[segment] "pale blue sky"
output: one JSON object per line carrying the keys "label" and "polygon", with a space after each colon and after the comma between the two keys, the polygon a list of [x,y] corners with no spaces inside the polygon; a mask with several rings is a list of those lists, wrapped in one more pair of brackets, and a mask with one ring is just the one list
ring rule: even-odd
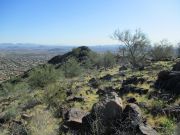
{"label": "pale blue sky", "polygon": [[110,37],[114,30],[118,28],[121,30],[141,28],[148,36],[153,42],[160,40],[164,38],[168,38],[171,42],[175,43],[180,41],[180,0],[0,0],[0,43],[8,42],[15,43],[26,43],[49,44],[61,44],[82,45],[105,44],[115,44],[118,42],[111,39]]}

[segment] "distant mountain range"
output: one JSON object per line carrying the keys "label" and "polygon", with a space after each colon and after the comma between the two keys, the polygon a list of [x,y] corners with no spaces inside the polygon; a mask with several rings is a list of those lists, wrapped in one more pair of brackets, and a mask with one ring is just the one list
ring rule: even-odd
{"label": "distant mountain range", "polygon": [[[3,51],[13,52],[26,51],[24,52],[29,51],[46,52],[52,53],[54,52],[58,53],[56,52],[64,53],[71,50],[71,49],[76,47],[79,45],[43,45],[37,44],[21,43],[15,43],[17,44],[11,43],[0,43],[0,52]],[[87,46],[94,51],[99,52],[111,51],[112,52],[117,52],[117,51],[120,46],[121,45],[95,45],[91,46]]]}

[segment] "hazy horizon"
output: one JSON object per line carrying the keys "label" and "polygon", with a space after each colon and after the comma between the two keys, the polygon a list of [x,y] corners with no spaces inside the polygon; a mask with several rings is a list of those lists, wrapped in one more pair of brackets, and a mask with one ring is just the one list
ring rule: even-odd
{"label": "hazy horizon", "polygon": [[87,1],[79,0],[75,1],[71,0],[37,0],[0,0],[0,43],[24,43],[48,45],[97,45],[120,44],[119,42],[114,40],[110,37],[113,33],[115,29],[119,28],[121,30],[129,29],[132,30],[139,28],[146,33],[149,38],[153,43],[163,39],[167,39],[174,44],[180,41],[179,34],[180,36],[180,1],[176,0],[146,0],[148,1],[140,0],[135,1],[127,0],[88,0]]}

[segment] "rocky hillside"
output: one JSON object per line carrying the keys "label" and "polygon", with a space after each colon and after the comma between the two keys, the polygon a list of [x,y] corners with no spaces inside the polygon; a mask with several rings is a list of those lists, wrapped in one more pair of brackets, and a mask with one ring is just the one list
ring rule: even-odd
{"label": "rocky hillside", "polygon": [[68,59],[74,57],[72,58],[76,58],[79,62],[82,62],[88,59],[90,59],[89,56],[92,51],[87,47],[86,46],[82,46],[82,47],[75,48],[71,51],[67,53],[66,53],[63,55],[58,55],[54,57],[47,62],[50,64],[62,64],[62,63],[67,61]]}
{"label": "rocky hillside", "polygon": [[81,47],[61,56],[57,56],[50,60],[48,64],[42,65],[32,69],[23,75],[12,79],[5,82],[0,85],[0,135],[8,135],[6,134],[20,135],[103,135],[170,135],[174,134],[176,129],[178,130],[178,124],[180,121],[180,98],[179,91],[180,87],[179,82],[180,72],[178,68],[178,61],[165,61],[151,62],[142,69],[141,70],[131,69],[127,64],[127,66],[116,64],[107,68],[91,68],[89,69],[82,67],[81,74],[71,77],[64,76],[63,68],[56,68],[56,64],[62,64],[70,57],[77,59],[77,62],[81,62],[89,56],[88,53],[92,51],[85,47]]}

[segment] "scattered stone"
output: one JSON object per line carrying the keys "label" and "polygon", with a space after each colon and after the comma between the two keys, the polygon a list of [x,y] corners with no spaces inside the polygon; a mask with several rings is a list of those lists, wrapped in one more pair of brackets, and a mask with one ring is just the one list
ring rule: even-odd
{"label": "scattered stone", "polygon": [[158,135],[158,134],[153,128],[148,125],[144,124],[140,124],[139,127],[140,132],[144,135]]}
{"label": "scattered stone", "polygon": [[[98,126],[95,128],[99,128],[96,130],[102,130],[101,134],[112,134],[112,135],[118,132],[119,134],[130,135],[128,134],[149,135],[157,135],[157,132],[152,128],[148,125],[145,122],[142,116],[140,108],[135,104],[131,103],[127,105],[126,106],[124,110],[123,111],[123,106],[121,98],[119,98],[118,94],[114,92],[108,92],[101,98],[99,102],[94,104],[90,113],[87,113],[81,110],[76,108],[72,108],[66,113],[65,117],[65,121],[62,127],[60,128],[65,131],[70,131],[78,135],[79,134],[90,134],[92,133],[92,129],[90,129],[94,126]],[[101,124],[99,125],[92,125],[94,124]],[[113,123],[113,127],[112,129],[112,125]]]}
{"label": "scattered stone", "polygon": [[149,108],[146,102],[141,102],[137,103],[137,104],[140,108],[149,109]]}
{"label": "scattered stone", "polygon": [[90,86],[94,88],[98,88],[99,84],[100,83],[96,80],[98,79],[92,78],[91,78],[88,83],[89,83]]}
{"label": "scattered stone", "polygon": [[121,71],[119,72],[119,76],[124,77],[126,76],[125,72]]}
{"label": "scattered stone", "polygon": [[129,69],[127,67],[123,65],[123,67],[122,65],[119,69],[119,71],[123,71]]}
{"label": "scattered stone", "polygon": [[78,102],[84,102],[85,98],[86,97],[80,96],[69,96],[69,98],[68,96],[66,100],[69,102],[75,101]]}
{"label": "scattered stone", "polygon": [[102,80],[111,81],[113,76],[109,74],[106,75],[100,78]]}
{"label": "scattered stone", "polygon": [[147,89],[137,87],[128,85],[124,85],[126,86],[122,86],[120,89],[119,94],[122,95],[129,93],[136,93],[140,95],[147,94],[149,90]]}
{"label": "scattered stone", "polygon": [[71,96],[73,93],[71,89],[68,89],[66,92],[67,97],[68,96]]}
{"label": "scattered stone", "polygon": [[21,118],[25,120],[29,120],[33,117],[27,114],[23,114],[22,113]]}
{"label": "scattered stone", "polygon": [[135,103],[136,101],[137,100],[133,97],[127,97],[127,102],[130,103]]}
{"label": "scattered stone", "polygon": [[103,89],[98,89],[96,93],[97,94],[100,96],[104,96],[107,95],[112,92],[116,92],[117,90],[112,87],[106,87]]}
{"label": "scattered stone", "polygon": [[31,99],[33,100],[30,100],[21,107],[23,111],[25,111],[34,107],[40,104],[41,104],[41,102],[35,99]]}
{"label": "scattered stone", "polygon": [[128,78],[125,80],[123,80],[123,84],[121,85],[126,85],[133,84],[137,85],[139,83],[143,84],[146,80],[143,78],[138,78],[135,76],[131,76],[133,77]]}
{"label": "scattered stone", "polygon": [[170,106],[162,109],[162,112],[166,115],[173,118],[176,118],[177,121],[180,122],[180,105],[172,105],[174,106]]}

